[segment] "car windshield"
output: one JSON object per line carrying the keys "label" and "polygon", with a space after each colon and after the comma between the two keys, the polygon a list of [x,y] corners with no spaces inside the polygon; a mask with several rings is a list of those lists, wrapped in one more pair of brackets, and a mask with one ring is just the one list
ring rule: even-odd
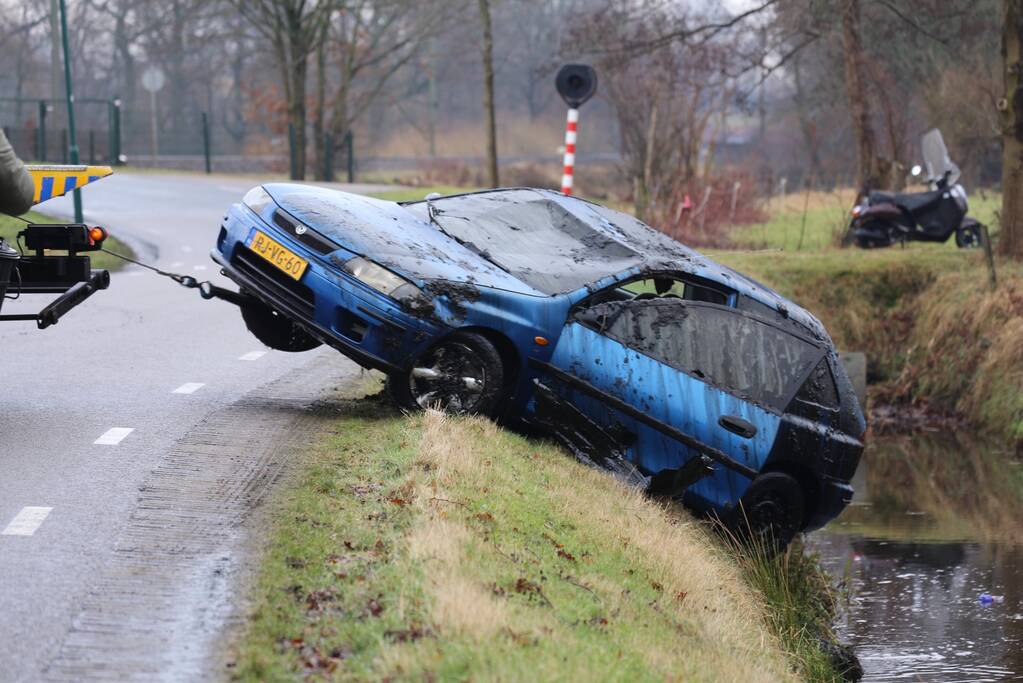
{"label": "car windshield", "polygon": [[[537,290],[551,295],[573,291],[606,277],[640,265],[645,256],[630,244],[642,245],[661,238],[655,231],[635,219],[579,200],[569,211],[564,203],[545,193],[525,189],[501,192],[460,195],[406,205],[407,209],[432,222],[447,234]],[[689,257],[681,246],[664,237],[663,252],[666,258],[675,255]]]}

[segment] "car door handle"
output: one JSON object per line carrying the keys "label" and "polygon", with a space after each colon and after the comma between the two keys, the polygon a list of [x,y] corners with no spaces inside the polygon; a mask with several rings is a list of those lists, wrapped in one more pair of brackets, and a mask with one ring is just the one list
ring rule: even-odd
{"label": "car door handle", "polygon": [[721,427],[742,437],[749,439],[756,435],[757,429],[755,425],[748,421],[739,417],[730,415],[725,415],[720,417],[718,422]]}

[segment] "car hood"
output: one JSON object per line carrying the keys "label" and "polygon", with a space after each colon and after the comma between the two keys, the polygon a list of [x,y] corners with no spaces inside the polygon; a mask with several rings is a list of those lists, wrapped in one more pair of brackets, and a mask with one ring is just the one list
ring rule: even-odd
{"label": "car hood", "polygon": [[421,285],[431,281],[442,280],[500,289],[533,296],[545,295],[489,262],[479,254],[464,246],[396,203],[340,191],[305,185],[278,183],[263,186],[279,207],[301,222],[349,251],[368,258]]}

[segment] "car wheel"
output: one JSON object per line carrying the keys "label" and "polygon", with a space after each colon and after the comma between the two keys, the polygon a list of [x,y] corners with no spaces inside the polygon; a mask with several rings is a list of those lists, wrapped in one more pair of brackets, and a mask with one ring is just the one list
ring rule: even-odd
{"label": "car wheel", "polygon": [[981,245],[981,233],[979,225],[974,224],[961,227],[955,231],[955,241],[958,248],[979,248]]}
{"label": "car wheel", "polygon": [[257,301],[252,301],[240,306],[242,316],[248,330],[261,342],[272,349],[290,352],[299,352],[311,350],[321,345],[321,342],[312,337],[299,325],[270,307]]}
{"label": "car wheel", "polygon": [[757,476],[732,513],[730,528],[740,539],[762,547],[772,553],[785,548],[802,528],[805,510],[805,500],[801,486],[792,476],[780,472],[769,472]]}
{"label": "car wheel", "polygon": [[475,414],[493,417],[497,412],[504,384],[504,368],[500,355],[492,343],[481,335],[468,332],[456,332],[421,356],[409,371],[390,374],[388,381],[389,391],[397,404],[407,410],[434,408],[453,414]]}

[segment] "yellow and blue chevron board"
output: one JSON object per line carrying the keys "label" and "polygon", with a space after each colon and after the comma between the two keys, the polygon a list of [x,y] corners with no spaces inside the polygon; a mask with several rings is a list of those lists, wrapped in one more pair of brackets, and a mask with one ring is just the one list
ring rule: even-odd
{"label": "yellow and blue chevron board", "polygon": [[52,198],[62,196],[73,190],[112,174],[112,169],[107,166],[96,166],[42,165],[26,167],[33,179],[35,188],[34,204],[38,204]]}

